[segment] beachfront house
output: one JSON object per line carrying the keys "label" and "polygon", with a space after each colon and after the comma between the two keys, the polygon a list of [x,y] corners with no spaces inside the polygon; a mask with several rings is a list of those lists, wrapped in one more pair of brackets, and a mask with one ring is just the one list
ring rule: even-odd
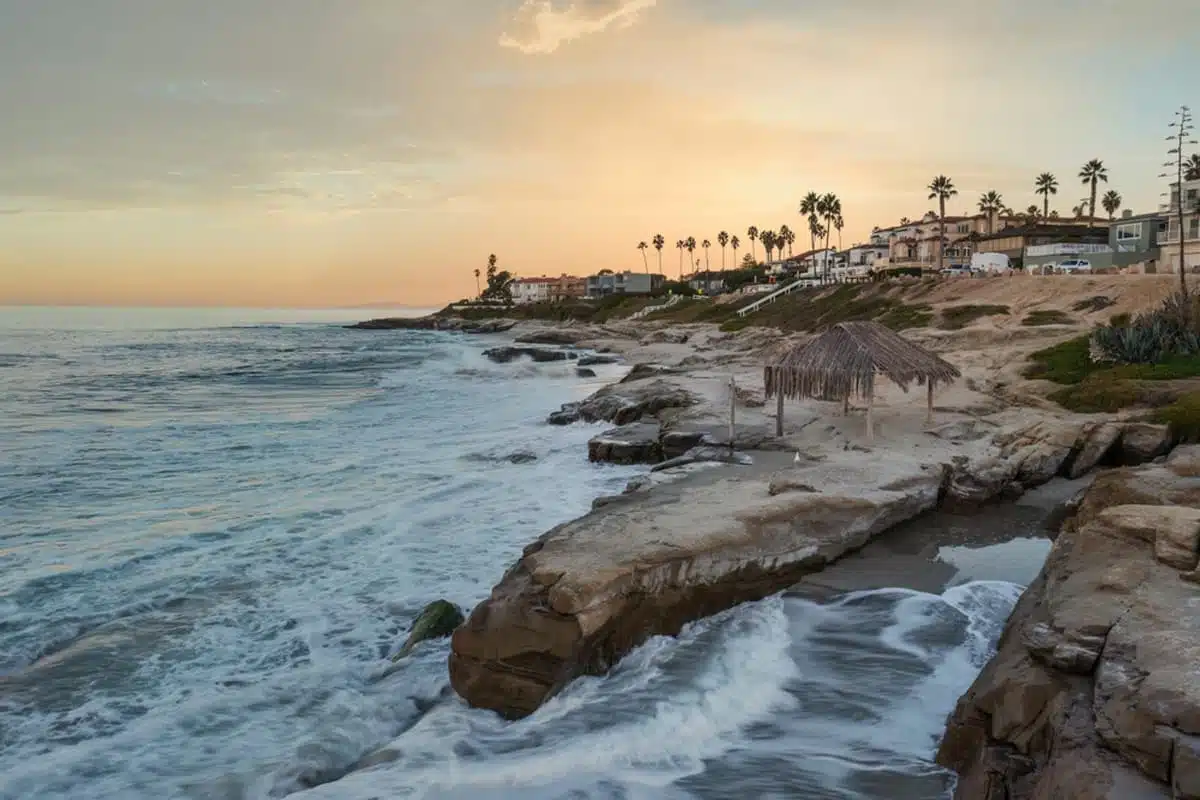
{"label": "beachfront house", "polygon": [[[1158,272],[1178,272],[1180,252],[1182,247],[1185,270],[1191,272],[1200,270],[1200,180],[1184,181],[1181,192],[1179,184],[1172,184],[1169,204],[1164,213],[1167,218],[1167,228],[1156,237],[1161,252],[1156,266]],[[1181,201],[1184,213],[1182,237],[1178,217]]]}
{"label": "beachfront house", "polygon": [[1037,266],[1051,262],[1056,263],[1071,254],[1083,257],[1084,252],[1098,252],[1107,247],[1109,232],[1105,227],[1089,227],[1085,225],[1053,224],[1036,223],[1007,227],[991,235],[974,237],[972,243],[975,252],[1000,254],[1008,257],[1010,265],[1014,268],[1029,267],[1025,262],[1027,254]]}
{"label": "beachfront house", "polygon": [[586,279],[563,274],[558,277],[549,277],[545,276],[516,278],[510,286],[514,304],[523,305],[538,303],[559,302],[583,297],[586,291]]}
{"label": "beachfront house", "polygon": [[726,287],[724,278],[720,272],[706,271],[689,276],[688,285],[692,290],[700,293],[709,295],[718,294],[724,292]]}
{"label": "beachfront house", "polygon": [[1023,254],[1024,269],[1034,272],[1056,267],[1062,260],[1086,261],[1090,271],[1124,270],[1138,273],[1156,271],[1160,257],[1158,240],[1166,227],[1166,216],[1160,212],[1137,215],[1127,210],[1120,219],[1113,221],[1107,232],[1107,241],[1079,243],[1067,241],[1027,246]]}
{"label": "beachfront house", "polygon": [[854,245],[845,252],[845,269],[855,274],[865,274],[875,268],[877,264],[883,267],[888,263],[889,249],[886,242],[879,243],[873,242]]}
{"label": "beachfront house", "polygon": [[660,290],[665,282],[665,276],[657,273],[641,273],[629,271],[617,272],[603,270],[586,278],[586,297],[593,299],[614,295],[647,295]]}

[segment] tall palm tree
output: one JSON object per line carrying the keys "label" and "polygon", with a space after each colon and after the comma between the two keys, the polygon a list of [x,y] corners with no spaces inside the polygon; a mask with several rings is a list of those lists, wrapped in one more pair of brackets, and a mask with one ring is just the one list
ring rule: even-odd
{"label": "tall palm tree", "polygon": [[799,207],[799,213],[807,218],[809,223],[810,239],[810,250],[816,251],[816,237],[814,232],[815,224],[818,220],[818,207],[820,203],[820,195],[813,191],[809,191],[803,198]]}
{"label": "tall palm tree", "polygon": [[1082,167],[1078,176],[1084,185],[1090,185],[1089,217],[1088,226],[1093,228],[1096,209],[1097,182],[1107,182],[1108,178],[1107,171],[1102,161],[1098,159],[1092,159]]}
{"label": "tall palm tree", "polygon": [[937,175],[927,187],[929,191],[928,199],[937,199],[939,203],[939,225],[938,268],[940,271],[944,267],[945,235],[945,206],[946,200],[958,194],[957,190],[953,184],[952,179],[944,175]]}
{"label": "tall palm tree", "polygon": [[476,281],[477,289],[477,297],[481,295],[482,291],[481,289],[480,282],[481,270],[475,267],[474,272],[474,276]]}
{"label": "tall palm tree", "polygon": [[736,255],[737,251],[740,247],[741,242],[738,236],[735,235],[730,238],[730,246],[733,252],[733,258],[735,265],[735,270],[738,264]]}
{"label": "tall palm tree", "polygon": [[828,275],[831,262],[828,254],[829,248],[829,241],[836,218],[841,215],[841,207],[840,200],[834,193],[827,193],[820,198],[819,209],[823,221],[825,260],[825,270]]}
{"label": "tall palm tree", "polygon": [[676,241],[676,246],[679,251],[679,280],[682,281],[683,253],[686,246],[686,241],[682,239]]}
{"label": "tall palm tree", "polygon": [[793,255],[793,247],[796,237],[795,232],[789,228],[787,228],[786,242],[788,249],[788,255],[790,259]]}
{"label": "tall palm tree", "polygon": [[706,272],[710,271],[709,256],[709,248],[711,247],[711,243],[708,239],[704,239],[701,243],[701,247],[704,249],[705,265],[705,270]]}
{"label": "tall palm tree", "polygon": [[1184,163],[1183,167],[1185,171],[1184,180],[1190,181],[1195,180],[1200,180],[1200,153],[1193,153]]}
{"label": "tall palm tree", "polygon": [[726,248],[730,240],[729,234],[723,230],[717,234],[717,241],[722,250],[722,271],[725,271],[726,265]]}
{"label": "tall palm tree", "polygon": [[842,248],[842,232],[844,225],[844,220],[841,214],[839,212],[835,217],[833,221],[834,228],[837,230],[838,236],[838,246],[839,252]]}
{"label": "tall palm tree", "polygon": [[642,252],[646,273],[649,274],[648,262],[646,250],[648,249],[648,244],[644,241],[638,242],[637,248]]}
{"label": "tall palm tree", "polygon": [[752,257],[754,257],[754,243],[758,238],[759,234],[758,227],[751,225],[747,230],[747,236],[751,243]]}
{"label": "tall palm tree", "polygon": [[1058,183],[1056,178],[1051,172],[1044,172],[1037,176],[1035,180],[1035,193],[1041,195],[1043,199],[1042,218],[1049,218],[1049,196],[1057,194],[1058,188]]}
{"label": "tall palm tree", "polygon": [[825,235],[825,231],[820,222],[820,217],[815,213],[808,218],[810,237],[812,243],[812,247],[811,251],[813,255],[814,271],[815,273],[817,244]]}
{"label": "tall palm tree", "polygon": [[990,190],[981,196],[978,202],[978,208],[980,212],[987,215],[987,222],[989,235],[994,232],[995,215],[1004,208],[1002,197],[999,193],[994,190]]}
{"label": "tall palm tree", "polygon": [[660,234],[656,234],[652,239],[652,244],[657,251],[659,271],[661,275],[663,273],[662,262],[662,251],[665,245],[665,238]]}
{"label": "tall palm tree", "polygon": [[1114,218],[1116,213],[1120,208],[1123,202],[1122,196],[1115,190],[1108,190],[1101,199],[1101,205],[1108,215],[1110,222]]}
{"label": "tall palm tree", "polygon": [[685,247],[689,254],[689,264],[695,264],[694,255],[694,251],[697,245],[696,238],[689,236],[685,241]]}

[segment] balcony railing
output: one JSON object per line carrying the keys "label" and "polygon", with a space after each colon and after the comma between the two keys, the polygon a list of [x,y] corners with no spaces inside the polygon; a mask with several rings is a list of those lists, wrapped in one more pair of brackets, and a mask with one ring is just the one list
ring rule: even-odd
{"label": "balcony railing", "polygon": [[[1178,230],[1173,230],[1166,232],[1157,232],[1157,243],[1160,245],[1177,243],[1180,239]],[[1200,241],[1200,230],[1193,229],[1189,229],[1186,238],[1187,241]]]}

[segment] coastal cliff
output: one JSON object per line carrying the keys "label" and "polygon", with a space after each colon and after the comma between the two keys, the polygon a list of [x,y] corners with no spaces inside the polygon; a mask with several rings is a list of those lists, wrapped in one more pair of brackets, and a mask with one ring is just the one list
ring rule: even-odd
{"label": "coastal cliff", "polygon": [[1005,628],[996,654],[955,708],[939,750],[937,761],[960,775],[955,797],[961,800],[1085,800],[1200,799],[1200,679],[1194,667],[1200,659],[1200,576],[1197,566],[1200,534],[1200,446],[1178,447],[1164,462],[1103,472],[1085,494],[1075,517],[1066,522],[1038,579],[1026,591]]}

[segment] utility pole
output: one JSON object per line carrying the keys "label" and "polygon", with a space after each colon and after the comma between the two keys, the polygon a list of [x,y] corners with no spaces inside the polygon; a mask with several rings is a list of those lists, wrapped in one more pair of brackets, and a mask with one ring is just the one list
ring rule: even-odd
{"label": "utility pole", "polygon": [[[1185,242],[1185,211],[1184,206],[1185,198],[1183,186],[1185,151],[1189,145],[1195,146],[1198,141],[1190,138],[1194,129],[1193,118],[1189,106],[1181,106],[1170,125],[1172,133],[1165,138],[1173,145],[1168,151],[1169,160],[1163,166],[1168,169],[1174,168],[1176,181],[1177,199],[1176,213],[1178,226],[1179,244],[1179,259],[1178,263],[1181,293],[1186,300],[1188,293],[1186,277]],[[1165,171],[1159,178],[1169,177],[1170,173]],[[1185,303],[1185,308],[1191,308]]]}

